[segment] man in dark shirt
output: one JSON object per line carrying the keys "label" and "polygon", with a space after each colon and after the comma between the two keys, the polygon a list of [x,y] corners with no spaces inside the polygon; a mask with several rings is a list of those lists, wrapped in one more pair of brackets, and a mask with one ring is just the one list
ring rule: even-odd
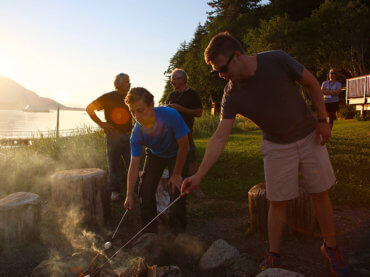
{"label": "man in dark shirt", "polygon": [[[263,130],[262,154],[264,159],[264,163],[267,197],[270,201],[268,224],[269,249],[260,265],[261,270],[272,267],[280,267],[280,246],[283,229],[286,221],[286,208],[289,200],[296,198],[299,194],[299,186],[303,185],[312,198],[316,214],[324,240],[321,249],[322,254],[329,260],[331,269],[334,276],[347,276],[348,268],[344,264],[338,251],[336,243],[333,211],[328,191],[335,181],[335,177],[325,145],[330,137],[331,130],[327,113],[318,81],[306,68],[285,52],[281,51],[269,51],[250,56],[245,55],[240,43],[228,31],[214,36],[205,51],[204,55],[207,63],[212,65],[213,71],[218,73],[219,77],[229,81],[225,88],[222,102],[221,115],[221,120],[216,131],[208,143],[205,155],[198,171],[192,176],[184,180],[181,193],[189,192],[198,187],[201,181],[223,151],[235,120],[236,114],[240,114],[253,120]],[[308,89],[317,113],[316,119],[300,95],[296,82],[298,82]],[[299,169],[303,182],[299,185]]]}
{"label": "man in dark shirt", "polygon": [[[114,83],[116,90],[102,95],[87,106],[86,110],[92,120],[98,124],[104,131],[106,135],[106,143],[108,159],[109,180],[111,191],[111,200],[116,202],[119,198],[120,184],[120,176],[119,172],[121,156],[124,160],[127,171],[128,170],[131,158],[130,147],[130,136],[132,128],[132,118],[128,108],[124,101],[126,95],[130,88],[130,80],[128,74],[121,73],[116,76]],[[101,121],[94,111],[104,110],[105,122]]]}
{"label": "man in dark shirt", "polygon": [[[194,90],[188,87],[187,83],[188,77],[186,72],[182,69],[177,68],[172,71],[171,76],[171,83],[175,91],[170,94],[166,102],[167,106],[176,109],[180,114],[184,120],[191,132],[188,134],[190,149],[188,156],[189,170],[189,174],[192,175],[198,170],[198,166],[195,153],[196,149],[193,139],[193,131],[194,117],[202,117],[202,106],[200,98],[198,93]],[[203,193],[200,189],[196,190],[196,195],[199,197],[204,197]]]}

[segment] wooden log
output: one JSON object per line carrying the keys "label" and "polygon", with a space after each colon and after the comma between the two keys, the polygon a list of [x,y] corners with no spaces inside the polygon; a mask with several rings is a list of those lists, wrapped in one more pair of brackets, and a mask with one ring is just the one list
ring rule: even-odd
{"label": "wooden log", "polygon": [[264,183],[259,183],[251,188],[248,193],[249,210],[250,220],[250,232],[254,233],[258,233],[263,235],[267,235],[267,219],[269,204],[269,202],[266,197],[266,187]]}
{"label": "wooden log", "polygon": [[41,205],[40,197],[36,194],[27,192],[17,192],[0,199],[0,246],[3,247],[3,246],[7,247],[19,245],[31,241],[38,241],[40,236]]}
{"label": "wooden log", "polygon": [[[289,235],[306,234],[313,234],[317,225],[312,202],[310,195],[302,188],[299,188],[299,197],[289,201],[287,208],[286,227],[285,234]],[[260,183],[251,188],[248,193],[250,224],[250,232],[257,233],[267,236],[267,226],[269,203],[266,197],[266,186],[264,183]]]}
{"label": "wooden log", "polygon": [[76,211],[81,222],[94,226],[102,226],[109,217],[110,215],[110,189],[108,185],[106,172],[104,170],[96,168],[89,168],[85,169],[66,170],[57,172],[51,176],[51,201],[55,211],[62,214],[72,208]]}

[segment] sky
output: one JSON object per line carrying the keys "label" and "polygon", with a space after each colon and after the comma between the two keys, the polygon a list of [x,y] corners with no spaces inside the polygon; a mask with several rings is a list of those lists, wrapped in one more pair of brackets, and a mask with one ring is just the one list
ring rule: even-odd
{"label": "sky", "polygon": [[211,10],[206,0],[107,0],[103,1],[69,0],[31,0],[0,0],[0,76],[9,77],[21,85],[43,97],[49,97],[65,105],[76,107],[84,107],[99,96],[114,89],[113,83],[115,75],[121,72],[129,74],[132,87],[146,87],[155,97],[155,102],[159,101],[163,93],[166,79],[164,73],[169,65],[169,61],[183,41],[190,41],[199,23],[204,24],[207,17],[206,12]]}

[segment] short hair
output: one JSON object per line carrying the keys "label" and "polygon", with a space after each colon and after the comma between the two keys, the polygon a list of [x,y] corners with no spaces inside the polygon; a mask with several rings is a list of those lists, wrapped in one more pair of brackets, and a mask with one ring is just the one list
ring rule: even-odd
{"label": "short hair", "polygon": [[129,75],[128,75],[124,73],[119,73],[121,74],[116,75],[114,82],[114,87],[115,85],[116,90],[118,90],[122,88],[124,83],[129,79]]}
{"label": "short hair", "polygon": [[229,56],[236,51],[238,51],[244,54],[244,50],[240,42],[236,39],[228,32],[226,31],[227,32],[222,32],[214,36],[209,43],[206,49],[205,48],[204,57],[206,62],[208,65],[212,61],[220,54],[224,55],[225,56]]}
{"label": "short hair", "polygon": [[146,89],[142,87],[134,87],[136,88],[131,88],[127,95],[126,96],[124,102],[125,100],[126,105],[128,105],[139,101],[142,100],[148,105],[150,105],[153,101],[154,103],[154,96]]}
{"label": "short hair", "polygon": [[179,74],[181,78],[183,78],[185,82],[186,83],[187,83],[188,77],[187,72],[186,74],[185,70],[179,68],[175,68],[172,72],[171,74],[171,78],[174,74]]}

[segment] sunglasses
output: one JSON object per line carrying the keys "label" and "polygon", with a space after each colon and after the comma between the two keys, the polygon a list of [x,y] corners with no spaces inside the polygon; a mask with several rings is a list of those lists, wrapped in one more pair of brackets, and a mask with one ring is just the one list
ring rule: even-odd
{"label": "sunglasses", "polygon": [[228,66],[232,59],[233,59],[234,55],[234,53],[233,53],[228,60],[225,65],[221,66],[218,70],[211,70],[211,73],[217,74],[222,73],[227,73],[228,71]]}

